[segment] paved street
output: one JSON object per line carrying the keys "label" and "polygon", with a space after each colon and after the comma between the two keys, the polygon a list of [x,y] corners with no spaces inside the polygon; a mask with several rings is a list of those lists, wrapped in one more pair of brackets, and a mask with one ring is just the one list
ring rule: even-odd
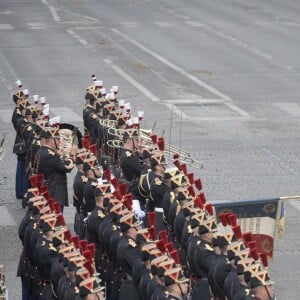
{"label": "paved street", "polygon": [[[36,94],[46,97],[52,115],[61,115],[63,121],[72,123],[82,128],[81,113],[84,100],[85,88],[91,84],[91,74],[95,74],[99,80],[103,80],[106,88],[116,85],[120,87],[120,97],[130,102],[134,112],[145,110],[142,128],[151,129],[155,124],[155,132],[163,134],[169,143],[190,152],[195,159],[203,162],[204,169],[194,171],[202,180],[207,199],[211,201],[222,200],[269,198],[291,195],[299,195],[300,169],[299,151],[300,147],[300,75],[300,2],[293,0],[280,1],[276,0],[254,1],[232,0],[109,0],[0,0],[0,134],[6,135],[5,145],[6,153],[0,164],[0,262],[5,264],[10,300],[21,299],[20,282],[15,276],[21,248],[17,235],[18,225],[24,214],[19,200],[15,199],[14,192],[16,157],[11,153],[15,135],[11,122],[11,117],[14,106],[11,96],[15,89],[15,81],[20,78],[31,95]],[[300,267],[299,213],[300,201],[293,201],[286,204],[286,233],[284,239],[276,241],[274,260],[271,264],[271,277],[275,281],[279,300],[298,299]],[[73,221],[73,207],[65,211],[71,228]],[[69,186],[71,194],[72,173],[69,178]]]}

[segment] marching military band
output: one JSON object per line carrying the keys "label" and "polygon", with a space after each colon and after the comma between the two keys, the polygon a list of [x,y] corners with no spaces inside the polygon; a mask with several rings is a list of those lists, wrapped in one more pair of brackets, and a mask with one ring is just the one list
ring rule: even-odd
{"label": "marching military band", "polygon": [[[167,153],[164,138],[141,128],[144,112],[138,112],[137,117],[133,116],[130,104],[119,98],[118,86],[113,86],[107,94],[102,82],[92,75],[93,84],[86,89],[83,111],[84,134],[73,124],[62,123],[59,117],[50,117],[51,110],[44,97],[30,96],[28,90],[23,90],[21,82],[17,81],[18,89],[12,97],[16,106],[13,113],[12,122],[16,131],[14,150],[18,157],[16,180],[16,195],[27,210],[19,228],[19,237],[23,245],[23,250],[20,256],[18,271],[22,284],[22,299],[106,299],[110,300],[125,299],[186,299],[209,300],[276,299],[273,284],[269,276],[267,254],[258,252],[251,232],[242,232],[237,222],[237,216],[231,213],[225,213],[215,216],[213,205],[206,200],[201,181],[188,171],[189,166],[180,155],[172,152],[173,167],[167,167]],[[67,176],[75,167],[76,173],[73,183],[73,204],[76,209],[73,228],[67,228],[62,210],[69,205]],[[217,226],[216,216],[223,226]]]}

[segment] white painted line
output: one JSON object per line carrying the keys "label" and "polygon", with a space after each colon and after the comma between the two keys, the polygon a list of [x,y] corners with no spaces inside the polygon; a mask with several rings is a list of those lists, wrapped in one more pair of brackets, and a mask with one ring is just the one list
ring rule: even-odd
{"label": "white painted line", "polygon": [[16,223],[10,214],[6,207],[7,206],[0,206],[0,226],[15,226],[16,224]]}
{"label": "white painted line", "polygon": [[30,29],[45,29],[48,27],[44,24],[42,23],[27,23],[28,26],[32,28]]}
{"label": "white painted line", "polygon": [[82,116],[80,116],[71,109],[68,107],[52,107],[52,105],[50,108],[50,112],[57,116],[61,116],[61,118],[62,122],[71,123],[78,122],[82,122]]}
{"label": "white painted line", "polygon": [[71,35],[75,35],[75,32],[73,30],[69,29],[65,30]]}
{"label": "white painted line", "polygon": [[78,41],[85,46],[87,46],[89,44],[86,40],[79,38]]}
{"label": "white painted line", "polygon": [[230,102],[231,103],[227,102],[224,102],[225,107],[226,106],[237,113],[241,116],[247,118],[251,118],[251,115],[245,111],[241,108],[234,104]]}
{"label": "white painted line", "polygon": [[202,24],[196,21],[189,20],[185,22],[186,24],[192,27],[202,27]]}
{"label": "white painted line", "polygon": [[143,94],[152,101],[155,102],[160,102],[160,99],[149,91],[148,89],[143,86],[133,78],[124,71],[119,67],[116,65],[112,64],[112,62],[108,59],[104,59],[102,60],[117,72],[117,73],[130,83]]}
{"label": "white painted line", "polygon": [[127,35],[114,28],[110,29],[115,33],[119,35],[139,48],[157,59],[172,69],[196,83],[196,84],[209,91],[213,94],[221,98],[221,99],[231,101],[231,98],[203,81],[192,75],[180,67],[174,64],[146,47],[133,39]]}
{"label": "white painted line", "polygon": [[300,117],[300,105],[298,103],[292,102],[288,102],[284,103],[274,103],[275,105],[285,111],[291,115],[295,117]]}
{"label": "white painted line", "polygon": [[166,101],[166,103],[183,104],[197,104],[202,105],[219,104],[223,104],[227,101],[226,100],[220,99],[206,99],[202,98],[200,99],[171,99],[163,100],[164,104]]}
{"label": "white painted line", "polygon": [[14,29],[12,25],[8,24],[0,24],[0,30],[10,30]]}
{"label": "white painted line", "polygon": [[172,111],[179,116],[183,118],[181,119],[189,119],[189,116],[181,110],[176,107],[176,105],[169,103],[165,103],[166,106]]}
{"label": "white painted line", "polygon": [[256,48],[251,46],[240,40],[221,31],[220,31],[209,25],[204,23],[200,23],[202,27],[216,35],[232,43],[241,48],[245,49],[250,52],[251,52],[260,57],[261,57],[270,62],[278,67],[285,69],[289,71],[298,72],[298,70],[293,66],[284,64],[284,63],[273,57],[269,54],[262,51]]}
{"label": "white painted line", "polygon": [[169,23],[170,22],[158,21],[157,21],[152,22],[160,27],[173,27],[173,24]]}
{"label": "white painted line", "polygon": [[121,25],[127,28],[135,28],[139,27],[139,24],[136,22],[120,22]]}
{"label": "white painted line", "polygon": [[59,22],[60,20],[60,18],[57,12],[56,8],[51,5],[47,6],[49,7],[51,14],[54,20],[54,21]]}

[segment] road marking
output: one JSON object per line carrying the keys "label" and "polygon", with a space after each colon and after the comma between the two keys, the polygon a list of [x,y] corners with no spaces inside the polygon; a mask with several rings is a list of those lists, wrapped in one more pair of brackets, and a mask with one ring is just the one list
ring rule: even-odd
{"label": "road marking", "polygon": [[251,115],[238,106],[232,103],[226,102],[223,104],[228,107],[230,109],[234,111],[242,117],[247,118],[251,118]]}
{"label": "road marking", "polygon": [[130,83],[143,94],[152,101],[155,102],[160,102],[160,99],[152,93],[146,88],[129,75],[119,67],[113,63],[110,59],[104,59],[103,61],[112,68],[121,76]]}
{"label": "road marking", "polygon": [[57,12],[57,9],[51,5],[49,5],[49,8],[52,16],[54,20],[54,21],[59,22],[60,20],[60,18]]}
{"label": "road marking", "polygon": [[133,44],[145,52],[152,56],[166,65],[177,72],[191,80],[201,87],[204,88],[209,91],[213,94],[225,100],[231,101],[231,98],[223,93],[219,91],[215,88],[209,85],[203,81],[192,75],[180,67],[174,64],[148,48],[133,39],[127,35],[114,28],[110,29],[115,33],[121,36],[125,39]]}
{"label": "road marking", "polygon": [[50,112],[57,116],[61,116],[61,121],[67,123],[82,122],[83,118],[84,117],[80,116],[71,109],[68,107],[52,107],[51,105],[50,110]]}
{"label": "road marking", "polygon": [[154,21],[153,23],[160,27],[173,27],[173,24],[169,23],[170,22],[158,21]]}
{"label": "road marking", "polygon": [[[201,120],[210,120],[208,121],[217,120],[241,120],[247,118],[247,119],[252,118],[249,114],[236,105],[231,102],[221,99],[206,99],[202,98],[200,99],[169,99],[161,101],[168,106],[171,110],[173,105],[174,112],[180,115],[182,114],[183,119],[194,120],[194,121]],[[188,105],[186,106],[195,105],[195,112],[198,106],[199,110],[202,107],[207,107],[208,111],[210,106],[214,106],[216,110],[216,108],[222,109],[222,106],[226,106],[230,110],[234,112],[240,116],[226,116],[216,117],[212,116],[204,117],[193,117],[183,112],[180,111],[184,110],[179,108],[175,105]]]}
{"label": "road marking", "polygon": [[6,207],[7,206],[0,206],[0,226],[15,226],[16,224],[16,223],[10,214]]}
{"label": "road marking", "polygon": [[0,12],[0,14],[4,15],[8,15],[13,14],[16,12],[14,11],[7,10],[5,11]]}
{"label": "road marking", "polygon": [[[289,71],[298,72],[298,71],[295,66],[287,65],[285,64],[280,61],[269,54],[249,45],[242,41],[234,37],[216,29],[213,27],[207,24],[203,23],[199,23],[202,27],[216,35],[226,40],[227,40],[241,48],[245,49],[250,52],[254,53],[256,55],[261,57],[270,62],[274,65],[281,68],[285,69]],[[186,18],[188,17],[180,16],[182,17]]]}
{"label": "road marking", "polygon": [[196,21],[189,20],[184,22],[186,23],[186,24],[192,27],[200,27],[204,26],[200,23]]}
{"label": "road marking", "polygon": [[53,21],[60,22],[60,18],[57,12],[57,10],[54,6],[50,5],[48,1],[46,0],[41,0],[42,3],[49,8],[51,14],[53,19],[55,20]]}
{"label": "road marking", "polygon": [[85,46],[89,45],[89,44],[86,40],[79,38],[77,38],[80,43]]}
{"label": "road marking", "polygon": [[164,103],[182,104],[197,104],[201,105],[218,104],[224,104],[226,101],[222,99],[206,99],[203,98],[199,99],[171,99],[163,100]]}
{"label": "road marking", "polygon": [[8,24],[0,24],[0,30],[10,30],[14,29],[12,25]]}
{"label": "road marking", "polygon": [[298,103],[292,102],[287,102],[283,103],[274,103],[276,106],[285,111],[291,115],[295,117],[300,117],[300,105]]}
{"label": "road marking", "polygon": [[139,24],[136,22],[120,22],[121,25],[127,28],[135,28],[139,27]]}
{"label": "road marking", "polygon": [[47,27],[45,24],[41,23],[27,23],[28,26],[32,29],[39,29],[37,30],[42,29],[46,29]]}

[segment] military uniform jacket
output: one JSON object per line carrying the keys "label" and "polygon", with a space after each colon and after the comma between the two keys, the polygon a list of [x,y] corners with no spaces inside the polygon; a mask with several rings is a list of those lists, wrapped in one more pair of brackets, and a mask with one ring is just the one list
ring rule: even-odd
{"label": "military uniform jacket", "polygon": [[88,240],[90,243],[94,243],[96,245],[100,245],[98,237],[98,234],[100,225],[104,219],[105,217],[105,212],[103,208],[96,206],[95,207],[92,211],[90,216],[88,217],[87,224],[87,228]]}
{"label": "military uniform jacket", "polygon": [[121,267],[124,272],[132,277],[133,273],[132,271],[133,265],[134,264],[136,260],[141,260],[141,254],[139,249],[138,249],[136,244],[134,240],[125,235],[121,238],[121,239],[118,246],[117,254],[117,258],[119,263]]}
{"label": "military uniform jacket", "polygon": [[216,255],[216,259],[215,260],[212,264],[209,270],[208,276],[208,280],[211,288],[212,294],[216,297],[220,298],[224,298],[225,296],[224,287],[224,283],[228,274],[232,271],[232,267],[227,258],[227,256],[223,255]]}
{"label": "military uniform jacket", "polygon": [[123,149],[122,149],[120,157],[120,166],[122,169],[124,175],[129,182],[140,177],[141,173],[146,171],[148,168],[140,158],[137,154],[129,150]]}
{"label": "military uniform jacket", "polygon": [[82,177],[84,174],[78,171],[77,172],[74,178],[73,187],[73,191],[74,197],[73,195],[74,202],[74,206],[76,207],[80,207],[81,204],[82,206],[83,199],[85,182],[84,182]]}
{"label": "military uniform jacket", "polygon": [[39,245],[36,247],[35,254],[37,257],[37,264],[38,270],[42,280],[46,281],[50,281],[51,279],[50,273],[52,265],[57,260],[58,262],[58,253],[57,249],[53,246],[52,242],[43,237],[42,237]]}
{"label": "military uniform jacket", "polygon": [[205,277],[207,277],[209,269],[215,261],[216,260],[216,256],[214,250],[210,244],[209,244],[205,241],[201,239],[199,239],[196,243],[197,245],[194,256],[196,267],[204,273]]}
{"label": "military uniform jacket", "polygon": [[85,213],[91,212],[95,207],[96,203],[94,193],[97,186],[97,179],[89,178],[84,187],[84,192],[83,203],[82,208]]}
{"label": "military uniform jacket", "polygon": [[162,208],[162,206],[163,198],[166,192],[170,190],[170,187],[167,186],[164,181],[162,177],[163,176],[157,175],[159,174],[154,174],[154,176],[151,182],[150,187],[150,196],[154,203],[154,206],[157,207]]}
{"label": "military uniform jacket", "polygon": [[56,154],[55,150],[51,148],[46,146],[42,146],[37,152],[36,156],[38,165],[38,172],[43,174],[51,196],[58,202],[63,206],[68,206],[67,176],[65,175],[72,170],[74,165],[71,159],[64,161]]}

